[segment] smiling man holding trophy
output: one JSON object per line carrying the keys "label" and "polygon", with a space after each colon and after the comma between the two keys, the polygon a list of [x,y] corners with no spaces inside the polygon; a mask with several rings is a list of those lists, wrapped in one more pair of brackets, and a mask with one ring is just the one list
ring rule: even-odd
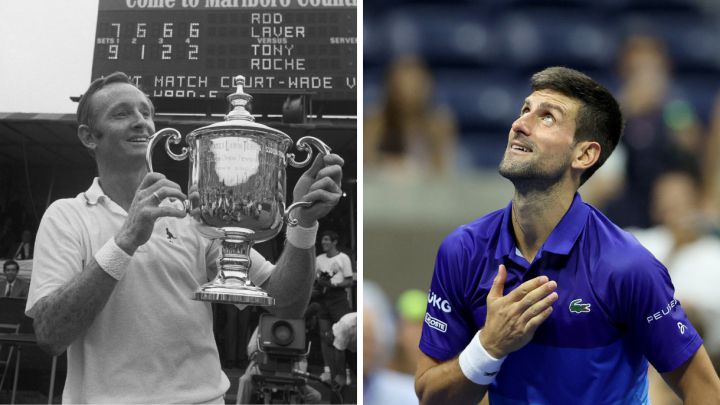
{"label": "smiling man holding trophy", "polygon": [[[155,133],[152,102],[120,72],[93,81],[78,105],[78,137],[95,158],[99,173],[88,190],[71,199],[57,200],[45,211],[37,236],[34,268],[26,311],[33,318],[39,344],[55,355],[68,349],[68,372],[62,402],[79,403],[223,403],[223,396],[230,384],[222,370],[212,330],[212,313],[209,301],[269,306],[270,311],[279,317],[300,317],[307,304],[314,276],[314,250],[317,221],[331,211],[341,197],[342,159],[325,149],[314,160],[293,189],[294,205],[285,203],[285,165],[301,166],[311,159],[298,163],[286,151],[292,145],[289,136],[253,121],[243,107],[248,98],[239,82],[238,91],[229,97],[235,108],[223,122],[193,131],[187,138],[188,148],[179,156],[167,151],[177,160],[190,155],[189,201],[179,185],[152,171],[146,157],[165,132]],[[285,247],[275,266],[251,248],[252,242],[270,239],[279,232],[285,219],[292,225],[287,228]],[[180,135],[175,131],[171,140],[176,143]],[[310,140],[317,147],[324,149],[323,143]],[[310,152],[306,142],[297,145]]]}

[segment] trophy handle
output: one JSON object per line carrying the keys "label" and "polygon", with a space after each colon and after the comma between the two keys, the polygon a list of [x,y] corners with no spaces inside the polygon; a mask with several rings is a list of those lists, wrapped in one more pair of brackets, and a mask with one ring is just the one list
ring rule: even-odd
{"label": "trophy handle", "polygon": [[149,172],[153,172],[152,159],[153,150],[157,143],[166,135],[170,135],[165,144],[165,148],[167,153],[173,160],[180,161],[187,158],[189,151],[187,147],[183,147],[180,154],[175,154],[170,148],[169,144],[172,143],[176,145],[180,143],[182,136],[176,129],[170,128],[165,128],[150,136],[148,147],[146,153],[146,164]]}
{"label": "trophy handle", "polygon": [[[149,172],[153,172],[152,157],[154,147],[157,145],[164,136],[169,135],[170,137],[166,140],[165,147],[167,154],[173,159],[177,161],[184,160],[188,155],[189,151],[187,147],[183,147],[180,154],[175,154],[170,148],[169,143],[179,144],[182,136],[176,129],[170,128],[165,128],[150,136],[148,147],[146,151],[146,165]],[[182,202],[186,212],[190,213],[190,204],[188,200]]]}
{"label": "trophy handle", "polygon": [[[297,149],[305,151],[308,154],[305,160],[299,162],[295,160],[295,154],[291,153],[287,155],[289,164],[296,168],[301,168],[307,165],[313,157],[313,151],[310,145],[311,144],[319,150],[319,153],[327,155],[331,153],[331,148],[321,140],[311,136],[306,136],[299,139],[296,144]],[[290,210],[294,204],[287,209]]]}
{"label": "trophy handle", "polygon": [[295,218],[290,218],[290,212],[295,209],[301,207],[308,207],[312,205],[312,202],[304,201],[299,201],[301,202],[296,202],[292,204],[285,210],[284,215],[284,219],[289,227],[293,227],[297,225],[299,221]]}
{"label": "trophy handle", "polygon": [[[311,145],[315,146],[318,150],[320,154],[326,155],[331,153],[331,148],[322,141],[314,137],[306,136],[299,139],[296,144],[297,149],[302,150],[307,152],[307,157],[301,162],[295,161],[295,155],[291,153],[287,155],[289,164],[294,167],[301,168],[307,165],[312,160],[313,152]],[[307,207],[312,206],[313,202],[301,201],[292,204],[284,211],[284,219],[289,227],[294,227],[299,223],[298,219],[290,217],[290,212],[295,209],[301,207]]]}

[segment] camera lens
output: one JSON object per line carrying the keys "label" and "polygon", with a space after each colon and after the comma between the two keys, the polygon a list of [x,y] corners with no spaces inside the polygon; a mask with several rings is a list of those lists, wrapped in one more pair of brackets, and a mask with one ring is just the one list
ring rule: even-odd
{"label": "camera lens", "polygon": [[273,324],[272,329],[272,335],[274,339],[275,343],[281,346],[286,346],[292,343],[294,339],[294,335],[292,327],[287,321],[278,321]]}

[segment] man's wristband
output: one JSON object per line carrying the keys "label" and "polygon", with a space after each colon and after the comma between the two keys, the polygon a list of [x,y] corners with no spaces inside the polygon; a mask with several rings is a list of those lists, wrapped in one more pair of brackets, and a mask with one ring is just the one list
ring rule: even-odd
{"label": "man's wristband", "polygon": [[479,331],[473,337],[471,341],[461,353],[459,357],[459,364],[463,373],[468,379],[476,384],[483,385],[488,385],[493,382],[505,358],[497,359],[492,356],[485,350],[480,341],[479,336]]}
{"label": "man's wristband", "polygon": [[127,270],[128,264],[133,256],[129,255],[117,245],[113,237],[101,248],[96,253],[94,257],[99,266],[108,274],[116,280],[121,280]]}
{"label": "man's wristband", "polygon": [[299,225],[292,227],[288,227],[286,233],[286,241],[298,249],[307,249],[315,247],[317,231],[319,226],[317,220],[312,227],[306,228]]}

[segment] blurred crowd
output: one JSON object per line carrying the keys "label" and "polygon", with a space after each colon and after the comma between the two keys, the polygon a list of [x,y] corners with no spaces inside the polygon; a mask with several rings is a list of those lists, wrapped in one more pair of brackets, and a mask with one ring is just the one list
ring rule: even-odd
{"label": "blurred crowd", "polygon": [[453,170],[456,147],[456,131],[454,117],[448,109],[433,102],[433,81],[427,66],[418,56],[401,56],[388,67],[383,96],[383,104],[369,111],[365,110],[363,158],[364,167],[371,169],[375,166],[380,166],[384,171],[401,176],[408,176],[414,173],[445,175]]}

